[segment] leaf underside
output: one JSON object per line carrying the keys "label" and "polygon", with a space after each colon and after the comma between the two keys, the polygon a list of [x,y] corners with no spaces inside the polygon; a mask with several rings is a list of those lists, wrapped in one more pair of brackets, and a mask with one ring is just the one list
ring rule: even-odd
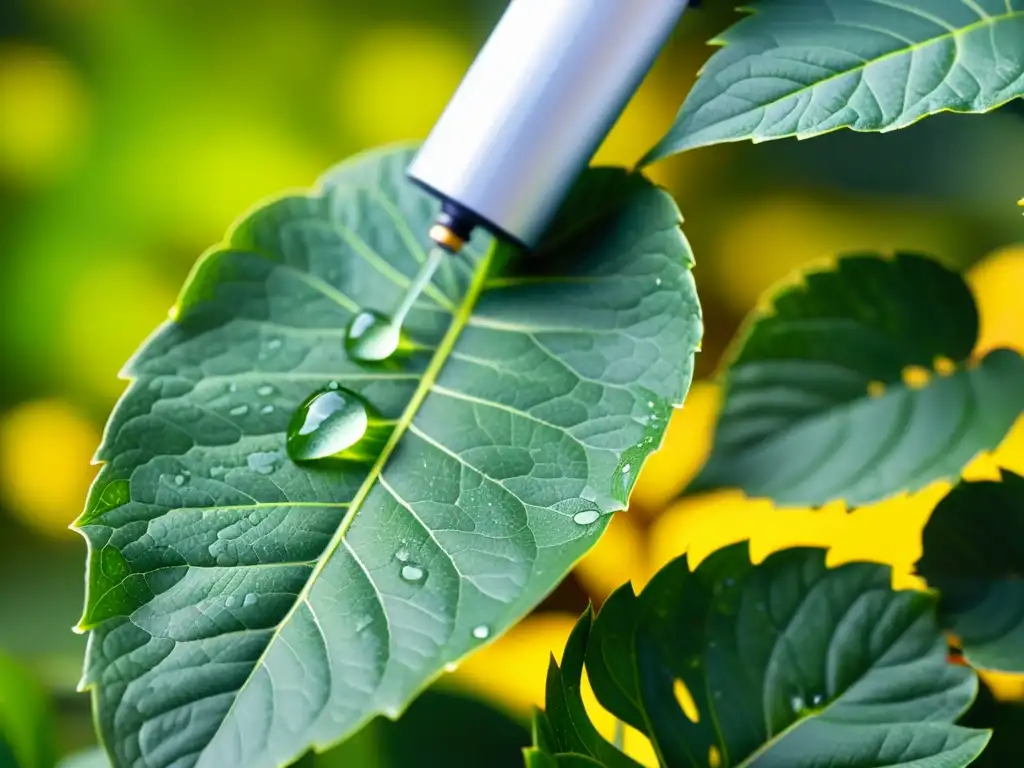
{"label": "leaf underside", "polygon": [[[395,717],[442,669],[506,629],[543,598],[597,539],[609,518],[575,522],[578,512],[621,510],[643,458],[660,443],[668,413],[685,397],[702,328],[689,255],[674,202],[639,176],[611,168],[587,172],[540,252],[524,256],[477,235],[462,255],[447,261],[410,314],[405,329],[419,348],[393,363],[363,368],[345,358],[344,328],[359,308],[390,312],[424,259],[436,204],[404,180],[411,149],[366,155],[334,170],[310,194],[285,197],[254,212],[201,260],[183,291],[175,319],[158,330],[126,368],[132,382],[111,418],[98,457],[104,464],[78,525],[91,545],[84,627],[91,630],[83,685],[92,690],[101,735],[117,766],[271,767],[344,739],[377,713]],[[294,409],[313,391],[334,384],[355,390],[396,427],[375,464],[297,465],[284,457],[285,430]],[[419,579],[402,578],[405,566],[414,566]]]}
{"label": "leaf underside", "polygon": [[[919,592],[893,592],[889,567],[859,562],[828,570],[823,549],[794,549],[776,553],[759,566],[751,566],[745,542],[717,552],[692,573],[684,556],[665,567],[637,598],[628,586],[615,593],[592,623],[589,612],[581,619],[564,653],[560,670],[553,662],[538,748],[558,760],[565,754],[583,754],[608,767],[636,765],[597,735],[586,716],[578,691],[583,664],[599,702],[615,716],[646,733],[665,767],[680,768],[717,764],[725,768],[895,768],[960,768],[970,763],[984,747],[989,733],[952,725],[974,699],[978,680],[972,670],[949,664],[932,597]],[[687,691],[694,711],[688,713],[678,696],[680,686]]]}
{"label": "leaf underside", "polygon": [[667,136],[650,152],[647,163],[681,151],[710,144],[751,139],[756,142],[786,137],[806,138],[842,128],[864,131],[887,131],[905,127],[925,116],[945,111],[975,113],[988,111],[1024,94],[1024,0],[760,0],[748,7],[750,14],[713,41],[725,46],[707,62]]}
{"label": "leaf underside", "polygon": [[943,622],[959,640],[966,658],[974,667],[1009,672],[1024,672],[1024,495],[1024,478],[1004,469],[1002,482],[985,481],[960,483],[938,504],[923,532],[923,555],[917,566],[918,571],[941,595],[940,609]]}
{"label": "leaf underside", "polygon": [[[725,396],[710,458],[688,490],[740,487],[750,496],[767,497],[784,506],[818,506],[840,498],[855,506],[876,502],[904,491],[918,490],[938,480],[955,478],[978,453],[996,448],[1024,408],[1024,358],[1010,349],[995,349],[975,365],[968,361],[977,339],[978,317],[973,297],[960,275],[923,256],[899,254],[891,259],[868,255],[842,257],[832,270],[806,273],[800,285],[783,287],[772,296],[770,309],[755,314],[725,371]],[[920,389],[903,382],[904,369],[914,366],[931,370],[940,357],[956,369],[933,377]],[[885,391],[871,395],[873,386]]]}

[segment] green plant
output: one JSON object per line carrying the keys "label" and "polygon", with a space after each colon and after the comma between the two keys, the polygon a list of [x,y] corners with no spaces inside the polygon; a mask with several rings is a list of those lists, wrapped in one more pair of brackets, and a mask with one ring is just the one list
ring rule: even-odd
{"label": "green plant", "polygon": [[[403,180],[409,149],[361,156],[334,169],[308,194],[280,198],[246,217],[196,265],[170,320],[144,345],[126,370],[132,382],[111,418],[99,456],[105,463],[78,524],[89,543],[88,596],[80,628],[90,632],[84,684],[92,691],[99,733],[115,765],[278,766],[351,738],[378,713],[395,719],[433,678],[530,611],[600,536],[613,512],[623,509],[645,458],[660,444],[669,413],[684,401],[703,327],[676,204],[637,172],[602,168],[585,173],[536,259],[481,236],[445,267],[412,313],[403,356],[372,368],[346,358],[342,333],[356,311],[391,306],[420,262],[434,203]],[[963,766],[978,756],[997,717],[956,726],[978,689],[974,670],[947,664],[942,625],[956,631],[972,664],[1019,669],[1019,559],[1013,548],[962,571],[949,565],[976,543],[955,532],[978,489],[964,484],[944,502],[920,566],[942,597],[892,591],[886,568],[862,563],[828,571],[821,551],[792,550],[753,567],[741,546],[723,551],[691,573],[685,559],[668,566],[638,598],[622,589],[594,619],[585,614],[550,682],[547,710],[537,717],[531,765],[631,765],[631,761],[592,731],[577,692],[584,663],[600,700],[618,717],[649,735],[667,766]],[[785,504],[868,503],[958,475],[972,456],[997,444],[1024,408],[1024,362],[1009,349],[972,361],[978,313],[960,276],[919,255],[847,257],[774,294],[772,308],[754,317],[724,372],[727,398],[712,457],[691,491],[729,485]],[[723,40],[653,158],[714,142],[813,135],[841,127],[887,131],[942,110],[982,112],[1024,95],[1024,7],[1016,0],[763,0]],[[285,434],[294,409],[315,390],[350,388],[368,403],[369,451],[330,465],[296,465],[285,458]],[[1020,481],[1009,475],[982,497],[1009,515],[1020,506]],[[909,366],[933,371],[924,388],[905,377]]]}

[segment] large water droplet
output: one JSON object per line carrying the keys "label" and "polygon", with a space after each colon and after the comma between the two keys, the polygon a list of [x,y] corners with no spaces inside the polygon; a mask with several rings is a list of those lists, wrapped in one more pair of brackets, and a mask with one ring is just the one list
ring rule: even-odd
{"label": "large water droplet", "polygon": [[474,638],[482,640],[488,638],[490,634],[490,630],[489,626],[485,625],[478,625],[472,629],[472,635]]}
{"label": "large water droplet", "polygon": [[381,420],[360,396],[344,388],[321,390],[310,397],[298,408],[292,418],[287,432],[286,445],[289,456],[295,461],[307,461],[330,458],[372,461],[379,452],[392,425]]}
{"label": "large water droplet", "polygon": [[400,573],[402,579],[408,582],[418,583],[424,581],[427,572],[422,568],[415,565],[407,564],[402,567]]}
{"label": "large water droplet", "polygon": [[242,603],[243,607],[250,607],[254,605],[258,602],[258,598],[256,594],[252,593],[247,593],[244,598]]}
{"label": "large water droplet", "polygon": [[357,314],[351,322],[346,333],[345,346],[349,357],[359,362],[377,362],[385,360],[393,355],[398,348],[401,340],[401,329],[389,318],[376,312],[364,311]]}
{"label": "large water droplet", "polygon": [[574,523],[581,525],[591,525],[599,519],[600,513],[596,510],[585,510],[574,514],[573,519]]}

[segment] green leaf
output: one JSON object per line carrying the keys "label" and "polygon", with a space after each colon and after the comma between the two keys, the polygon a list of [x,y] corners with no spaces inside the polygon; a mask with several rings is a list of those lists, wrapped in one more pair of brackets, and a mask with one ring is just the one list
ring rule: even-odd
{"label": "green leaf", "polygon": [[[724,768],[823,768],[840,765],[850,768],[957,768],[968,765],[984,747],[989,734],[952,724],[970,705],[978,686],[974,671],[947,663],[945,642],[936,621],[934,598],[926,593],[891,590],[889,567],[859,562],[828,570],[823,549],[792,549],[774,554],[759,566],[750,565],[746,543],[718,551],[692,573],[684,556],[662,569],[637,598],[627,587],[605,605],[592,625],[585,615],[569,645],[587,643],[587,672],[601,705],[623,720],[632,716],[636,705],[642,714],[642,730],[651,739],[663,765],[671,768],[719,764]],[[608,679],[609,664],[591,664],[595,647],[622,633],[617,627],[634,627],[632,648],[617,667],[631,672]],[[565,703],[549,689],[547,717],[566,717]],[[564,688],[579,686],[579,668],[563,661]],[[555,729],[558,749],[571,749],[573,737]],[[613,686],[623,689],[615,696],[606,695]]]}
{"label": "green leaf", "polygon": [[51,768],[56,760],[54,723],[49,701],[46,693],[34,677],[13,660],[4,654],[0,654],[0,768]]}
{"label": "green leaf", "polygon": [[[117,764],[278,767],[313,745],[321,750],[351,735],[378,713],[395,718],[442,669],[495,637],[535,606],[601,535],[611,511],[622,508],[644,457],[660,443],[668,415],[685,397],[702,328],[689,251],[672,198],[636,174],[610,169],[587,172],[544,246],[525,256],[478,235],[462,256],[449,260],[410,314],[406,329],[417,348],[390,364],[361,368],[344,356],[344,329],[358,308],[391,312],[421,262],[437,204],[404,179],[411,149],[367,155],[333,170],[312,194],[288,196],[256,210],[198,264],[180,299],[176,320],[161,327],[127,366],[131,384],[111,419],[98,457],[105,462],[79,524],[90,543],[88,592],[82,628],[91,628],[84,684],[93,690],[100,731]],[[333,382],[356,391],[395,427],[375,461],[296,466],[284,457],[285,430],[293,411],[310,393]]]}
{"label": "green leaf", "polygon": [[905,127],[925,116],[945,111],[975,113],[988,111],[1024,94],[1024,5],[1020,0],[760,0],[745,9],[752,12],[711,43],[724,46],[705,65],[667,136],[648,154],[647,164],[675,153],[705,145],[750,139],[757,142],[786,137],[808,138],[845,127],[858,131],[889,131]]}
{"label": "green leaf", "polygon": [[975,667],[1012,672],[1024,672],[1024,507],[1024,478],[1004,469],[1002,481],[962,482],[938,504],[923,532],[923,554],[916,569],[941,595],[940,609],[943,622],[959,639],[966,659]]}
{"label": "green leaf", "polygon": [[1024,751],[1021,746],[1020,734],[1024,728],[1024,701],[998,701],[992,694],[988,687],[982,684],[975,702],[960,722],[965,726],[975,728],[984,728],[992,730],[992,737],[979,759],[972,763],[972,768],[1006,768],[1020,764]]}
{"label": "green leaf", "polygon": [[[725,396],[711,454],[689,491],[738,486],[750,496],[767,497],[784,506],[817,506],[839,498],[854,506],[876,502],[904,491],[914,491],[941,479],[955,478],[978,453],[995,448],[1024,409],[1024,360],[1016,351],[996,349],[975,365],[968,360],[977,339],[978,317],[974,301],[961,276],[925,257],[899,253],[893,260],[865,254],[841,258],[832,269],[804,273],[803,282],[776,290],[767,309],[753,313],[725,372]],[[903,369],[914,366],[931,369],[941,357],[956,368],[918,388],[903,383]]]}

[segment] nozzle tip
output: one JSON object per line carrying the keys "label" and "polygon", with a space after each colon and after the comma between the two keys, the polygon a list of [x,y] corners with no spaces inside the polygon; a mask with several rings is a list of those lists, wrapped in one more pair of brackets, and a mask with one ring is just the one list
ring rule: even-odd
{"label": "nozzle tip", "polygon": [[461,237],[450,228],[444,224],[436,223],[429,229],[429,237],[435,244],[448,251],[454,254],[460,252],[466,242],[465,238]]}

